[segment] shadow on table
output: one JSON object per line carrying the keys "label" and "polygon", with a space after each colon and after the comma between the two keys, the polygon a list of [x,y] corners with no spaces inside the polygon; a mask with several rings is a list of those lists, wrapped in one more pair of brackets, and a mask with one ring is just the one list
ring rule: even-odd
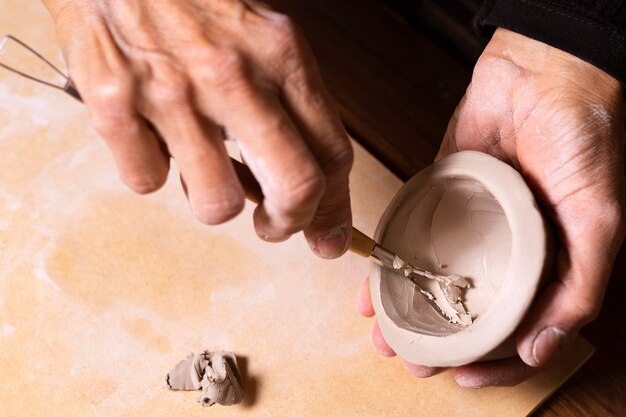
{"label": "shadow on table", "polygon": [[240,374],[240,378],[244,393],[242,403],[241,403],[243,407],[248,408],[252,407],[255,403],[257,399],[260,383],[259,379],[254,376],[249,374],[249,361],[247,357],[243,356],[237,356],[237,362]]}

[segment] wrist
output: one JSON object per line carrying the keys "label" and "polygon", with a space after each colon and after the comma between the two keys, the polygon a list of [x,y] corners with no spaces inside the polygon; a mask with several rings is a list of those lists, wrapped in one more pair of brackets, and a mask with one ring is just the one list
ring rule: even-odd
{"label": "wrist", "polygon": [[594,99],[607,106],[621,106],[624,100],[624,91],[622,85],[616,78],[592,64],[564,51],[528,37],[502,28],[498,28],[486,48],[480,60],[494,58],[509,60],[527,75],[545,78],[550,78],[550,88],[567,88],[571,93]]}

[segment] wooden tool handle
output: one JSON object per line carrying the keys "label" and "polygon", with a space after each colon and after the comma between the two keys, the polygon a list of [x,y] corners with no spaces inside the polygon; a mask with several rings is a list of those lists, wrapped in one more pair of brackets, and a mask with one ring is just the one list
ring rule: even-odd
{"label": "wooden tool handle", "polygon": [[[236,160],[231,158],[232,163],[246,194],[246,198],[254,203],[259,204],[264,199],[261,187],[248,167],[244,164]],[[375,246],[376,242],[359,230],[353,227],[352,230],[352,239],[350,243],[349,250],[356,254],[366,257],[370,257]]]}
{"label": "wooden tool handle", "polygon": [[256,204],[260,204],[264,198],[262,190],[259,184],[254,176],[248,167],[244,164],[232,158],[231,157],[231,162],[242,185],[244,189],[247,199]]}
{"label": "wooden tool handle", "polygon": [[353,227],[352,230],[352,241],[351,239],[349,250],[358,255],[365,257],[370,257],[372,254],[377,243],[371,238],[359,230]]}

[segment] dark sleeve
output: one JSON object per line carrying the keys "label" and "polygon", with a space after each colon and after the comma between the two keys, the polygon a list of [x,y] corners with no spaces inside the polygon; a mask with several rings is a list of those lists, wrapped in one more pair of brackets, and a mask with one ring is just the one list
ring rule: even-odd
{"label": "dark sleeve", "polygon": [[622,84],[626,86],[626,0],[485,0],[475,20],[476,27],[481,35],[488,36],[499,26],[543,42],[574,55],[598,67],[617,78]]}

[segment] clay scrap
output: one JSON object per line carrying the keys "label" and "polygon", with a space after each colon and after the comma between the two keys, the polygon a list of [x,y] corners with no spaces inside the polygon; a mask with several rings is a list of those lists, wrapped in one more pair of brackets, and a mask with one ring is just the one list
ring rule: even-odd
{"label": "clay scrap", "polygon": [[[472,324],[473,318],[471,314],[466,308],[464,304],[461,290],[469,288],[470,284],[466,278],[455,274],[446,276],[433,273],[423,269],[414,266],[407,263],[396,255],[393,260],[392,267],[397,270],[402,270],[405,276],[409,278],[415,285],[417,290],[436,306],[442,316],[444,316],[450,323],[464,326],[468,326]],[[413,275],[418,275],[436,281],[445,297],[445,302],[440,301],[432,292],[424,290],[418,283]]]}
{"label": "clay scrap", "polygon": [[204,406],[211,406],[217,404],[229,406],[240,403],[243,397],[241,378],[237,364],[236,356],[231,352],[213,352],[205,351],[197,355],[192,353],[184,360],[178,363],[167,376],[166,381],[171,390],[202,390],[202,394],[198,397],[198,401]]}

